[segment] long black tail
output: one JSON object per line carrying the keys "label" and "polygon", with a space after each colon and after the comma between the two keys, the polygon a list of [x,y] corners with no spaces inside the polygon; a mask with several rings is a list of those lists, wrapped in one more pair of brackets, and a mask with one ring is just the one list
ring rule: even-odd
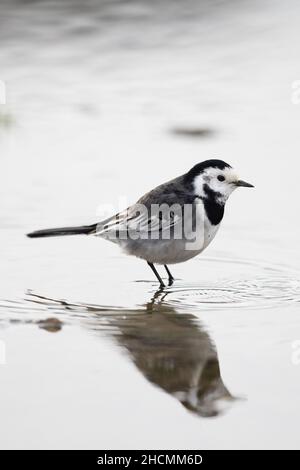
{"label": "long black tail", "polygon": [[96,232],[97,223],[92,225],[87,226],[69,227],[68,227],[49,229],[40,230],[32,232],[26,235],[30,238],[50,237],[59,236],[75,235],[82,234],[87,234],[85,235],[91,234]]}

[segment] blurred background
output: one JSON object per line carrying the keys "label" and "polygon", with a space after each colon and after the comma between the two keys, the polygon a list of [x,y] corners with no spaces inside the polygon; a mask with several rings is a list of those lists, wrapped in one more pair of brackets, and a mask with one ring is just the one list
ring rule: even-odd
{"label": "blurred background", "polygon": [[[7,346],[7,366],[0,368],[2,397],[0,407],[5,424],[0,431],[0,447],[51,447],[182,448],[293,447],[298,446],[299,394],[299,369],[291,361],[292,347],[299,338],[299,244],[300,227],[297,208],[299,199],[300,45],[300,3],[295,0],[284,3],[278,0],[66,0],[0,1],[0,79],[6,87],[6,103],[0,104],[0,192],[1,236],[0,337]],[[126,207],[155,185],[181,174],[201,160],[219,157],[234,166],[242,178],[255,184],[255,191],[238,191],[230,199],[222,229],[205,255],[172,269],[179,281],[159,308],[171,309],[171,318],[187,314],[195,316],[192,364],[199,365],[198,349],[215,342],[226,386],[221,383],[218,371],[206,406],[183,396],[183,392],[149,372],[149,357],[143,367],[137,348],[127,341],[112,341],[115,333],[124,338],[125,324],[111,320],[107,306],[130,318],[130,330],[140,338],[140,320],[131,315],[144,315],[157,288],[146,263],[123,256],[114,245],[98,239],[80,237],[45,240],[27,240],[27,231],[54,226],[93,223],[99,219],[104,204],[113,212]],[[162,331],[156,339],[163,352],[158,358],[148,351],[154,365],[171,354],[163,340],[170,332],[167,322],[152,331]],[[215,402],[225,396],[245,397],[223,416]],[[99,313],[99,325],[86,328],[91,303]],[[183,351],[173,355],[174,375],[188,367],[181,360]],[[59,327],[37,328],[35,324],[50,317],[60,321]],[[29,291],[44,298],[38,304],[27,296]],[[76,306],[76,315],[61,304],[61,300]],[[190,335],[184,319],[183,339]],[[176,329],[175,344],[180,344],[180,335]],[[203,340],[202,328],[211,335]],[[107,316],[103,327],[103,307]]]}

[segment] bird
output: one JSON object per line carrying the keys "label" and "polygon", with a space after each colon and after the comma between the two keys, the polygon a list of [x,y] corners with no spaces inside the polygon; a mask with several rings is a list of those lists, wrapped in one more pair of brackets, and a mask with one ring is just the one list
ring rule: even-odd
{"label": "bird", "polygon": [[168,285],[171,286],[175,280],[168,266],[187,261],[201,253],[206,249],[215,237],[219,229],[224,216],[225,206],[229,196],[239,187],[254,188],[252,184],[242,181],[232,166],[222,160],[216,159],[210,159],[196,164],[186,173],[156,187],[145,194],[135,203],[123,211],[97,223],[89,225],[38,230],[27,234],[28,238],[36,238],[84,234],[97,236],[115,243],[121,247],[126,254],[132,255],[147,262],[157,279],[162,290],[166,286],[155,265],[164,265],[168,278]]}

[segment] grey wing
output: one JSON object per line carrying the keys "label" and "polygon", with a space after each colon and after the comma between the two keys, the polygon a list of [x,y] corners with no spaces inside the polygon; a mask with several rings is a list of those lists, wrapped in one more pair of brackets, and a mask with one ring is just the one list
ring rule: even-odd
{"label": "grey wing", "polygon": [[169,232],[181,227],[183,223],[183,217],[185,204],[193,204],[195,198],[192,194],[187,192],[186,188],[183,184],[183,177],[179,177],[157,187],[139,199],[136,203],[125,210],[99,223],[96,229],[96,235],[115,241],[131,236],[133,238],[148,238],[150,233],[152,238],[167,237]]}
{"label": "grey wing", "polygon": [[181,213],[165,209],[161,211],[155,208],[152,210],[145,206],[140,204],[136,204],[112,217],[98,223],[95,232],[96,235],[114,241],[118,242],[123,239],[125,240],[129,238],[134,239],[140,238],[144,239],[151,238],[156,239],[162,237],[166,237],[168,232],[175,229],[176,226],[180,226],[182,222],[182,217]]}

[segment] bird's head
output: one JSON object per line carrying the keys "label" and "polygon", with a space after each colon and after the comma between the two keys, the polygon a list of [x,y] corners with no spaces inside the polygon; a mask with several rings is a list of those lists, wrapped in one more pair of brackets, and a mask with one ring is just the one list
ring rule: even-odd
{"label": "bird's head", "polygon": [[208,160],[194,166],[185,176],[185,180],[192,188],[196,196],[203,198],[208,198],[212,197],[219,203],[224,204],[227,200],[233,191],[239,187],[244,187],[253,188],[253,185],[241,180],[233,168],[228,164],[221,160]]}

